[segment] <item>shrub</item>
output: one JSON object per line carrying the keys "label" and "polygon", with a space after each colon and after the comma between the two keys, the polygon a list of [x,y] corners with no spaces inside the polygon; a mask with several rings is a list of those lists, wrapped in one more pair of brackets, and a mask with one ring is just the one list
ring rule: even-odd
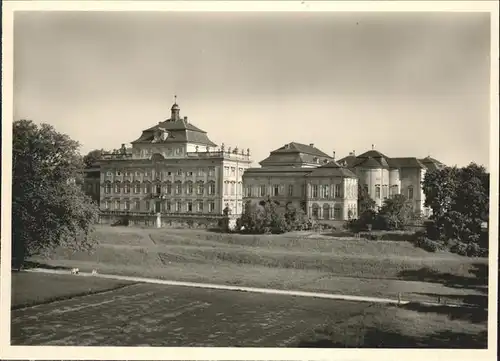
{"label": "shrub", "polygon": [[443,244],[438,241],[433,240],[426,237],[420,237],[416,242],[416,246],[421,248],[429,252],[434,252],[444,249]]}
{"label": "shrub", "polygon": [[468,245],[466,243],[457,241],[455,244],[450,247],[450,251],[457,254],[464,256],[467,256]]}
{"label": "shrub", "polygon": [[383,234],[377,233],[369,233],[361,232],[363,233],[359,233],[359,236],[368,240],[376,240],[374,241],[380,240],[383,238]]}

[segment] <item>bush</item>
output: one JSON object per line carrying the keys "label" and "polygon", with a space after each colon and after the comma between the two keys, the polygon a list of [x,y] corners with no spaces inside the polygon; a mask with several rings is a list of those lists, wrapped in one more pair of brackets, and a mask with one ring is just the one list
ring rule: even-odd
{"label": "bush", "polygon": [[377,233],[368,233],[362,232],[364,233],[359,233],[359,236],[368,240],[373,240],[377,241],[382,239],[383,238],[383,234]]}
{"label": "bush", "polygon": [[420,237],[416,242],[416,246],[425,250],[429,252],[435,252],[443,249],[444,247],[442,243],[438,241],[433,240],[426,237]]}
{"label": "bush", "polygon": [[457,254],[464,256],[471,257],[486,257],[488,254],[488,249],[480,247],[478,243],[467,243],[455,240],[450,247],[450,251]]}

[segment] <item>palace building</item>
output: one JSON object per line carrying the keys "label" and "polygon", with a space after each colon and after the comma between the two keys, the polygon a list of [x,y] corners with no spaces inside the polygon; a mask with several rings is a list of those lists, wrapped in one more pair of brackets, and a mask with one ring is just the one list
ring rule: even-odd
{"label": "palace building", "polygon": [[103,154],[96,168],[90,169],[88,174],[98,174],[100,188],[96,196],[96,185],[92,183],[92,176],[86,176],[87,190],[94,190],[93,195],[98,198],[101,211],[176,214],[219,215],[227,206],[232,214],[240,214],[242,209],[242,175],[251,163],[249,150],[219,146],[210,140],[207,133],[190,122],[187,117],[181,117],[179,105],[175,102],[171,108],[170,118],[144,130],[138,138],[131,142],[131,148],[126,148],[124,143],[120,150]]}
{"label": "palace building", "polygon": [[310,218],[328,220],[346,220],[357,216],[357,179],[356,175],[336,162],[334,158],[321,151],[312,144],[307,145],[293,142],[271,152],[269,157],[260,162],[261,168],[248,168],[243,176],[244,194],[244,201],[259,202],[267,199],[271,199],[283,205],[292,205],[305,211]]}
{"label": "palace building", "polygon": [[422,159],[414,157],[391,158],[374,149],[372,145],[372,149],[358,156],[353,152],[346,157],[339,160],[339,164],[351,170],[358,178],[360,185],[365,188],[370,196],[376,203],[378,207],[382,206],[384,200],[396,194],[404,194],[412,203],[414,211],[428,217],[431,211],[430,209],[424,206],[425,200],[425,196],[421,184],[427,171],[441,168],[445,165],[430,156]]}

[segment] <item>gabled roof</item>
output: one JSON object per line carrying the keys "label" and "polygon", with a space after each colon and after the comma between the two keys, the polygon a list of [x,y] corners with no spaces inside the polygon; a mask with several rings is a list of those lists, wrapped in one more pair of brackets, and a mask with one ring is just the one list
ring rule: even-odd
{"label": "gabled roof", "polygon": [[310,177],[339,177],[358,178],[353,172],[348,169],[341,166],[335,161],[331,161],[324,165],[319,167],[312,170],[313,171],[306,176]]}
{"label": "gabled roof", "polygon": [[368,157],[375,158],[383,158],[387,159],[388,157],[380,152],[376,150],[372,149],[356,157],[359,158],[370,158]]}
{"label": "gabled roof", "polygon": [[265,167],[276,166],[294,166],[309,165],[313,164],[319,166],[333,159],[332,157],[311,145],[307,145],[295,142],[291,142],[275,150],[270,152],[270,155],[259,163],[260,164]]}
{"label": "gabled roof", "polygon": [[330,158],[332,157],[323,152],[317,148],[313,146],[295,142],[291,142],[271,152],[271,154],[288,153],[303,153],[313,155],[320,157],[325,157]]}
{"label": "gabled roof", "polygon": [[367,168],[409,168],[434,169],[438,169],[445,166],[444,164],[431,157],[428,157],[421,159],[414,157],[406,157],[390,158],[376,150],[372,149],[358,156],[350,155],[339,160],[339,163],[345,163],[347,168],[354,168],[358,167]]}

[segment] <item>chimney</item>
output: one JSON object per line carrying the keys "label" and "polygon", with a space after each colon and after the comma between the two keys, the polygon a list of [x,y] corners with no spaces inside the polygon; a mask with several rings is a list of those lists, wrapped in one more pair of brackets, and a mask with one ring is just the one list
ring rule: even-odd
{"label": "chimney", "polygon": [[314,143],[310,143],[309,145],[310,147],[314,147]]}
{"label": "chimney", "polygon": [[188,117],[186,116],[184,116],[184,121],[188,122],[186,121],[188,121]]}
{"label": "chimney", "polygon": [[335,151],[333,151],[333,160],[335,160]]}

